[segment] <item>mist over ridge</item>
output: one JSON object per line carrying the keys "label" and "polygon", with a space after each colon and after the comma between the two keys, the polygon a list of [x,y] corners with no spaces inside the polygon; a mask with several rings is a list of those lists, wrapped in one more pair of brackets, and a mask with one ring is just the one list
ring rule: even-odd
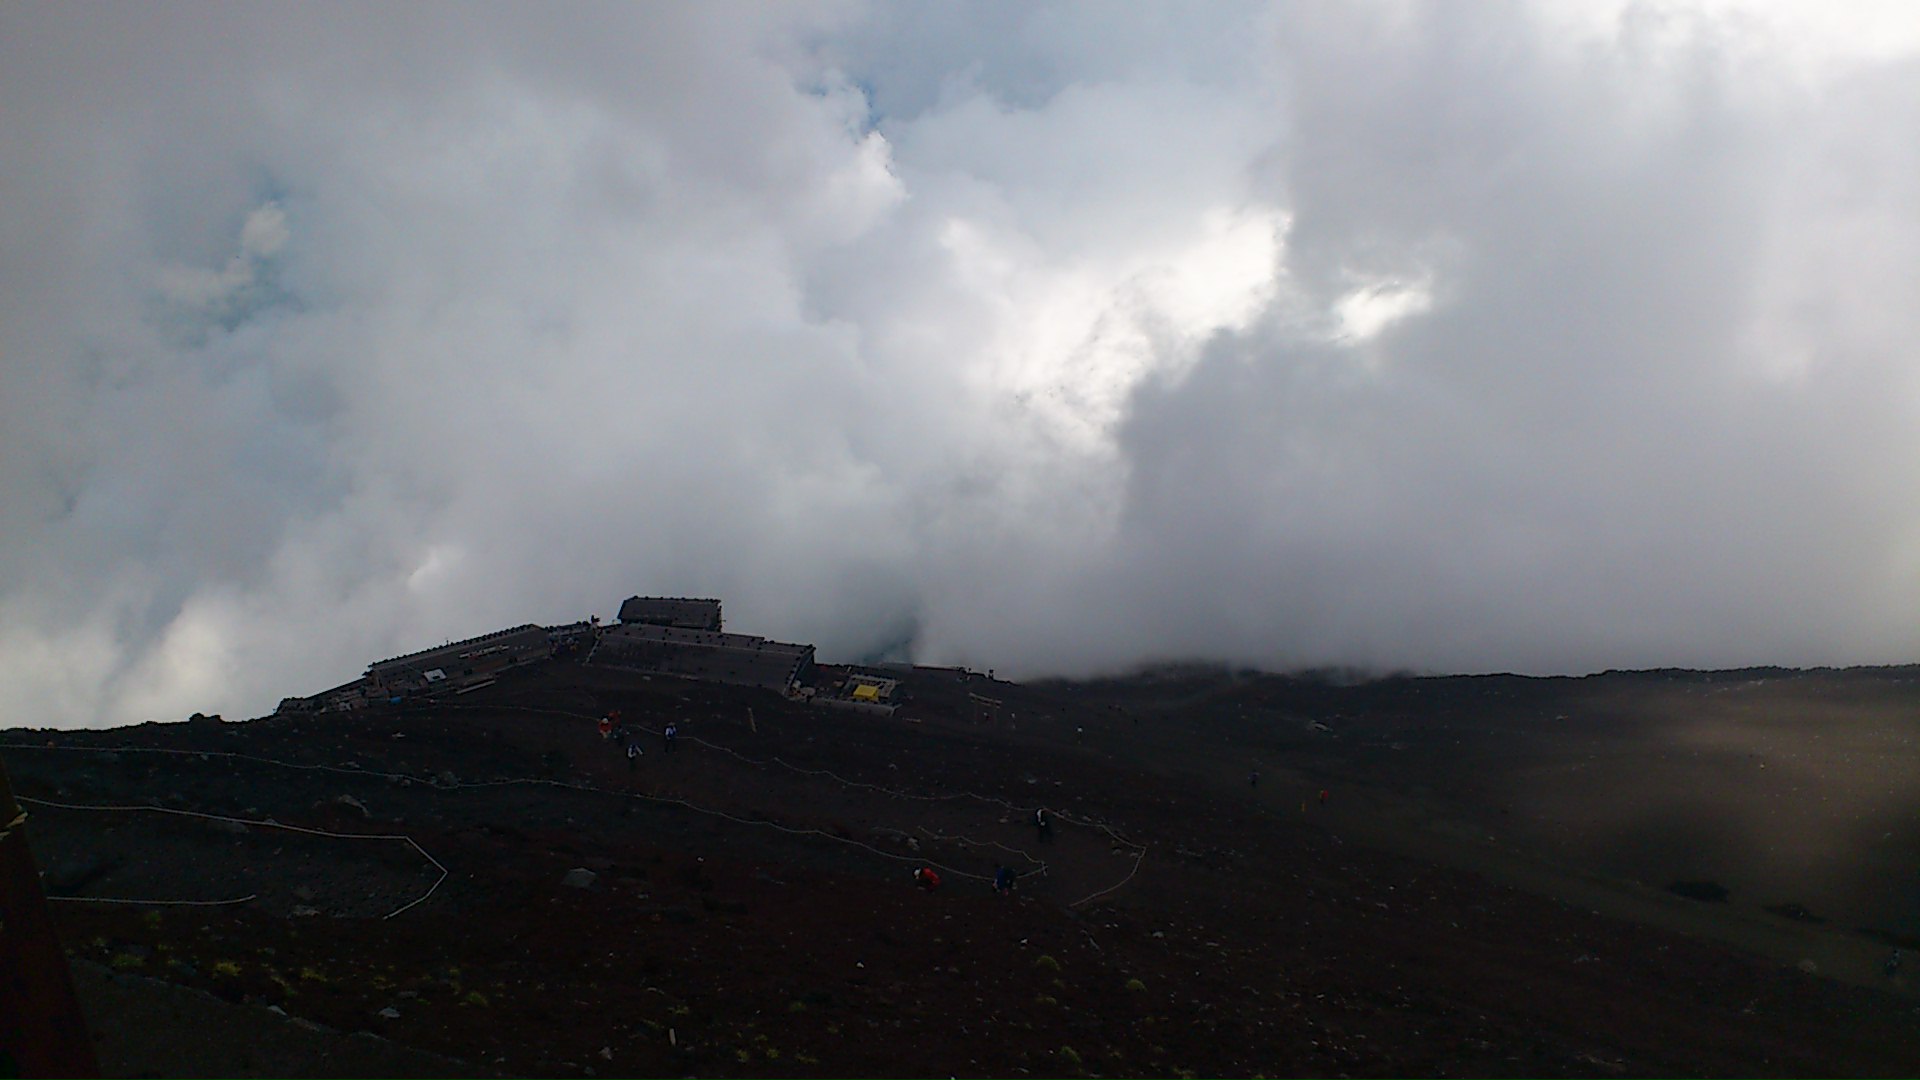
{"label": "mist over ridge", "polygon": [[242,716],[355,676],[370,660],[514,624],[605,616],[630,592],[725,597],[731,627],[818,646],[825,661],[894,656],[1029,677],[1102,675],[1180,658],[1271,670],[1569,673],[1614,669],[1897,664],[1920,658],[1920,311],[1920,30],[1905,7],[1623,3],[1572,15],[1551,5],[1033,6],[154,7],[98,12],[16,5],[0,16],[0,679],[16,722],[91,727],[213,711]]}

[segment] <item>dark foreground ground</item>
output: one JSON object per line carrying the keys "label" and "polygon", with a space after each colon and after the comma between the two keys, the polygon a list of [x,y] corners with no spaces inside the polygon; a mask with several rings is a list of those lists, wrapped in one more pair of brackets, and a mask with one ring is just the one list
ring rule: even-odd
{"label": "dark foreground ground", "polygon": [[[760,694],[551,663],[431,710],[0,735],[51,895],[234,902],[156,907],[68,901],[54,907],[110,1075],[1920,1075],[1920,1004],[1878,962],[1913,929],[1912,739],[1920,700],[1903,673],[1408,681],[1353,687],[1197,671],[1110,683],[1024,687],[922,670],[895,718],[810,709]],[[677,718],[685,735],[672,755],[650,734],[637,770],[593,732],[608,707],[652,731]],[[1002,863],[1024,873],[1012,897],[996,896],[984,880]],[[1725,890],[1722,902],[1681,898],[1667,876]],[[943,888],[922,894],[908,876],[922,862],[942,867]],[[1029,824],[1041,804],[1058,814],[1049,837]]]}

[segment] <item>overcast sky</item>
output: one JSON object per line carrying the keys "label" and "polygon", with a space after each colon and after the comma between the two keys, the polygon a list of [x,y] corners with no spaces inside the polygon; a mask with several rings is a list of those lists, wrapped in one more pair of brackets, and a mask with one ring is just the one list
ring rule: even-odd
{"label": "overcast sky", "polygon": [[1877,663],[1920,660],[1920,11],[1902,0],[1882,6],[1686,4],[883,5],[0,5],[0,724],[100,725],[218,711],[237,718],[357,676],[370,660],[517,623],[609,616],[630,593],[723,597],[730,628],[816,643],[827,661],[893,651],[1022,676],[1106,672],[1153,660],[1547,673],[1644,666]]}

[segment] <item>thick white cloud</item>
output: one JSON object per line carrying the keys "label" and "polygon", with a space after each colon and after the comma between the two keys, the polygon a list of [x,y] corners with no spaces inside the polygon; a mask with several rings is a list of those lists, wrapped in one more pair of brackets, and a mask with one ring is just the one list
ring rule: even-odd
{"label": "thick white cloud", "polygon": [[1614,665],[1875,662],[1920,654],[1920,364],[1919,36],[1903,9],[1626,4],[1534,9],[1386,4],[1373,7],[786,6],[8,8],[0,12],[0,634],[0,677],[13,723],[101,724],[216,710],[239,715],[349,677],[375,657],[515,622],[605,613],[634,590],[722,595],[740,627],[818,642],[830,658],[906,644],[922,659],[1040,674],[1196,655],[1252,663],[1584,670]]}

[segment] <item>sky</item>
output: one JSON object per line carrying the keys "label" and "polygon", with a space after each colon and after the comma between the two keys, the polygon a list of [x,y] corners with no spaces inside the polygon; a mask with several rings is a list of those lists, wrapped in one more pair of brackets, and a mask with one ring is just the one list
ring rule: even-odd
{"label": "sky", "polygon": [[814,643],[828,662],[889,655],[1037,678],[1194,659],[1257,667],[1568,674],[1627,667],[1863,664],[1920,661],[1920,13],[1909,4],[1379,2],[1343,4],[0,5],[0,725],[105,726],[215,711],[236,719],[356,677],[371,660],[519,623],[609,617],[633,593],[722,597],[730,629]]}

